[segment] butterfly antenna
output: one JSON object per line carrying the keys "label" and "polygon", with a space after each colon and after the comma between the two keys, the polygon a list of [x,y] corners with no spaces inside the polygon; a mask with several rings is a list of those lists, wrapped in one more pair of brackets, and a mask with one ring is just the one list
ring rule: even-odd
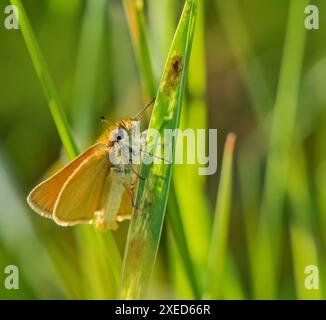
{"label": "butterfly antenna", "polygon": [[101,121],[109,125],[110,126],[113,124],[111,123],[103,116],[101,116],[100,119]]}
{"label": "butterfly antenna", "polygon": [[154,104],[154,103],[156,99],[156,97],[153,97],[151,101],[142,109],[133,117],[133,119],[137,119],[138,121],[138,117],[145,111]]}
{"label": "butterfly antenna", "polygon": [[172,164],[172,162],[162,157],[155,155],[148,153],[150,152],[145,151],[142,149],[140,149],[140,153],[141,152],[149,156],[153,156],[152,157],[163,161],[167,164]]}

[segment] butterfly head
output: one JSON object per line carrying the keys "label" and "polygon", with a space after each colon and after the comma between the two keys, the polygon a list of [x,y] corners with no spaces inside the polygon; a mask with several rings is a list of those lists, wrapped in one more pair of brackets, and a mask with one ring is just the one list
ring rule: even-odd
{"label": "butterfly head", "polygon": [[126,119],[118,122],[109,128],[105,138],[106,140],[105,142],[108,148],[108,153],[110,161],[113,165],[118,164],[132,164],[132,154],[139,154],[140,138],[140,134],[139,122],[132,119]]}
{"label": "butterfly head", "polygon": [[116,143],[120,144],[129,142],[131,136],[135,121],[134,121],[130,119],[126,119],[128,120],[123,120],[118,122],[110,128],[108,134],[107,139],[107,144],[109,148],[112,148]]}

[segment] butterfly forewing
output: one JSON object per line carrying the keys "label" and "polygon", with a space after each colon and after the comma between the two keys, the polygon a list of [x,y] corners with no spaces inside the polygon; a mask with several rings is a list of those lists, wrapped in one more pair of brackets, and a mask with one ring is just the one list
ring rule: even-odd
{"label": "butterfly forewing", "polygon": [[61,225],[73,225],[79,223],[91,222],[96,211],[97,211],[102,200],[104,189],[103,191],[104,184],[109,174],[111,165],[107,158],[106,150],[99,150],[92,155],[80,165],[79,169],[74,172],[65,183],[60,193],[57,201],[55,205],[53,217],[56,222]]}
{"label": "butterfly forewing", "polygon": [[27,200],[31,207],[38,213],[51,219],[53,213],[55,204],[62,189],[65,183],[68,179],[80,166],[80,165],[92,155],[105,146],[101,143],[97,143],[91,147],[72,161],[66,166],[57,173],[52,176],[40,184],[32,190],[28,196]]}

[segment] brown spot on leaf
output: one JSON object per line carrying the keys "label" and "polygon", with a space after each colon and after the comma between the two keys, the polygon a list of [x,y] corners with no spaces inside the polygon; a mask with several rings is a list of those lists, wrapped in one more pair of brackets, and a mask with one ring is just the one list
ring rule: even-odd
{"label": "brown spot on leaf", "polygon": [[172,91],[176,88],[180,81],[180,78],[183,67],[182,55],[178,54],[174,54],[170,59],[168,63],[167,70],[168,70],[165,77],[163,84],[163,92],[168,96],[170,96]]}
{"label": "brown spot on leaf", "polygon": [[135,238],[130,241],[130,247],[134,249],[130,251],[131,255],[131,257],[130,257],[133,262],[132,265],[132,267],[137,267],[144,258],[144,248],[146,243],[145,243],[144,239],[140,238]]}

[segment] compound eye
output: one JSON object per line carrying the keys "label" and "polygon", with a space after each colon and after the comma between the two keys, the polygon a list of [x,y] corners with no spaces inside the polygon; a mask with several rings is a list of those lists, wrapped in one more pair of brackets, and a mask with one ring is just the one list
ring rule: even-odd
{"label": "compound eye", "polygon": [[124,139],[124,134],[123,130],[121,130],[119,129],[116,134],[115,139],[115,140],[120,141]]}

